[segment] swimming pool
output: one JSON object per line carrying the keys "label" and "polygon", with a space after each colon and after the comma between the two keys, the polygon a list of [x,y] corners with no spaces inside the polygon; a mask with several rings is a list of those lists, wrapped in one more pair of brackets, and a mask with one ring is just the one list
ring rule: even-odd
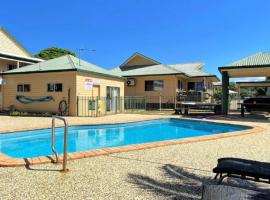
{"label": "swimming pool", "polygon": [[[73,126],[69,126],[68,152],[77,152],[112,147],[146,143],[195,137],[199,136],[245,130],[250,127],[243,126],[224,124],[200,121],[196,121],[179,119],[162,119],[160,120],[152,120],[141,122],[135,122],[122,124],[106,125],[95,125]],[[0,134],[0,152],[14,158],[30,158],[42,156],[52,155],[51,146],[51,129],[42,129],[40,130],[24,131],[5,134]],[[62,154],[63,144],[63,128],[55,128],[55,145],[58,153]]]}

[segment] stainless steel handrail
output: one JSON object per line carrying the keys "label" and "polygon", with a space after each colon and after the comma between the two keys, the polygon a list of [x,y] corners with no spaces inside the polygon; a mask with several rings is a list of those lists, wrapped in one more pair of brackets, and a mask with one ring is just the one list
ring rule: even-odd
{"label": "stainless steel handrail", "polygon": [[61,171],[63,172],[67,172],[68,171],[67,166],[67,149],[68,133],[68,124],[67,120],[63,117],[59,116],[52,116],[52,150],[56,156],[56,162],[58,162],[58,155],[55,149],[54,143],[55,144],[54,140],[55,132],[55,119],[58,119],[63,121],[64,123],[65,128],[64,131],[64,138],[63,155],[63,166]]}
{"label": "stainless steel handrail", "polygon": [[53,152],[55,155],[55,159],[54,163],[58,163],[59,159],[58,158],[58,154],[55,148],[55,119],[53,115],[52,122],[52,129],[51,144],[51,148]]}

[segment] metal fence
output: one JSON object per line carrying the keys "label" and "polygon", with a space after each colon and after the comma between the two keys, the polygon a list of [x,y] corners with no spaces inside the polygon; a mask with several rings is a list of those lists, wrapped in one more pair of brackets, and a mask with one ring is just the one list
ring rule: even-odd
{"label": "metal fence", "polygon": [[109,114],[114,114],[119,113],[124,111],[124,107],[123,102],[121,97],[110,98],[104,97],[81,96],[80,96],[77,96],[77,116],[89,116],[94,117],[101,116]]}
{"label": "metal fence", "polygon": [[195,94],[197,95],[175,96],[135,96],[115,97],[111,98],[107,97],[102,97],[80,96],[77,97],[77,116],[91,116],[93,117],[119,113],[128,112],[136,112],[152,110],[171,110],[177,107],[178,103],[185,101],[201,101],[205,100],[209,101],[209,99],[203,98],[202,94]]}

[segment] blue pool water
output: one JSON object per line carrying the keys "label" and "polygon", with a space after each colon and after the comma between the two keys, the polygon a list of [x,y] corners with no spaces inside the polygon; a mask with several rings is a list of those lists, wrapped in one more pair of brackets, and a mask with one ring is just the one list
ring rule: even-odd
{"label": "blue pool water", "polygon": [[[178,119],[164,119],[160,120],[155,120],[122,124],[106,125],[101,125],[73,126],[69,127],[68,144],[68,152],[76,152],[102,148],[145,143],[168,140],[194,137],[199,136],[243,130],[248,129],[248,127],[244,126],[231,125]],[[52,152],[50,147],[51,143],[51,129],[41,129],[43,130],[24,131],[5,134],[0,134],[0,152],[15,158],[28,158],[41,156],[52,155]],[[63,147],[63,128],[56,128],[55,135],[56,149],[61,155]]]}

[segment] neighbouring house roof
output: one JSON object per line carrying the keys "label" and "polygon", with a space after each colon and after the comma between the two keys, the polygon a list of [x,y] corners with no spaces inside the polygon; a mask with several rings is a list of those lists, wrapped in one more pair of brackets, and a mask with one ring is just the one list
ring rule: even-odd
{"label": "neighbouring house roof", "polygon": [[[176,64],[163,64],[148,57],[140,53],[136,52],[130,57],[122,64],[120,66],[113,69],[110,71],[121,76],[127,77],[136,76],[140,76],[163,75],[183,75],[189,77],[200,77],[209,76],[216,77],[217,81],[219,79],[214,75],[209,74],[203,71],[204,63],[198,62],[194,63]],[[143,60],[137,60],[139,56]]]}
{"label": "neighbouring house roof", "polygon": [[244,58],[227,65],[226,65],[220,68],[233,67],[238,67],[255,66],[270,66],[270,52],[260,52],[255,54]]}
{"label": "neighbouring house roof", "polygon": [[132,66],[136,66],[138,66],[153,65],[161,64],[161,63],[140,53],[138,52],[136,52],[130,56],[125,62],[120,65],[120,67],[128,67],[133,65],[132,64],[132,61],[136,59],[140,59],[140,63],[136,63],[138,64]]}
{"label": "neighbouring house roof", "polygon": [[111,77],[122,79],[124,79],[122,77],[108,70],[102,68],[93,64],[77,58],[71,55],[65,55],[60,57],[52,59],[38,63],[26,66],[16,69],[4,72],[2,73],[5,74],[15,74],[36,73],[49,72],[66,71],[77,71],[96,74]]}
{"label": "neighbouring house roof", "polygon": [[188,77],[193,77],[212,76],[216,76],[207,73],[202,70],[202,67],[205,65],[202,63],[188,63],[184,64],[163,64],[153,65],[141,67],[131,67],[123,69],[124,68],[119,67],[112,69],[111,72],[125,77],[138,76],[142,76],[161,75],[175,75],[180,74],[184,75]]}

